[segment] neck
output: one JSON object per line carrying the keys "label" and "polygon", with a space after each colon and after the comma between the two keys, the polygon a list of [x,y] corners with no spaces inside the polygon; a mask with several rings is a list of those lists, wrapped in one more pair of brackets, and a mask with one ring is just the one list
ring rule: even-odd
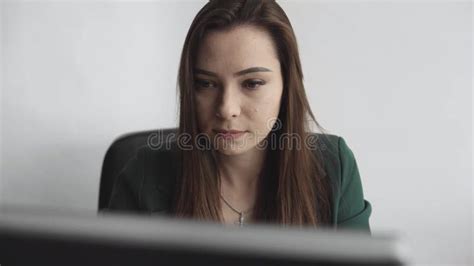
{"label": "neck", "polygon": [[247,199],[254,199],[257,187],[259,176],[264,163],[266,152],[263,150],[253,149],[243,154],[235,155],[229,155],[219,154],[218,157],[219,172],[221,177],[221,191],[223,195],[227,199],[235,202],[242,198]]}

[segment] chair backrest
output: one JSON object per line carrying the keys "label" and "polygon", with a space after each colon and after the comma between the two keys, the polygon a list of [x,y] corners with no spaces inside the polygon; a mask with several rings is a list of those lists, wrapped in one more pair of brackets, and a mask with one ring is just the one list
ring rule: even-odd
{"label": "chair backrest", "polygon": [[[108,202],[111,195],[112,188],[114,184],[115,179],[118,175],[120,170],[124,167],[126,163],[135,153],[139,147],[149,144],[149,140],[153,139],[153,144],[156,144],[157,139],[166,139],[167,136],[172,133],[177,134],[178,130],[177,128],[167,128],[165,129],[159,129],[135,132],[125,134],[119,137],[115,140],[113,142],[106,152],[102,167],[99,191],[99,196],[98,209],[101,210],[107,207]],[[160,134],[160,138],[156,138],[157,134]]]}

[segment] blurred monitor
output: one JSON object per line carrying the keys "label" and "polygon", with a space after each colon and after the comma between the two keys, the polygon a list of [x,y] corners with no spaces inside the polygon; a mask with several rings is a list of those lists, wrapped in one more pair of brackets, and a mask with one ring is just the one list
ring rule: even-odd
{"label": "blurred monitor", "polygon": [[19,265],[207,265],[289,265],[293,266],[304,265],[404,265],[403,257],[398,239],[392,235],[369,235],[363,232],[322,229],[317,230],[289,228],[258,224],[241,227],[167,218],[156,215],[147,216],[115,213],[90,214],[54,211],[31,210],[3,207],[0,211],[0,266]]}

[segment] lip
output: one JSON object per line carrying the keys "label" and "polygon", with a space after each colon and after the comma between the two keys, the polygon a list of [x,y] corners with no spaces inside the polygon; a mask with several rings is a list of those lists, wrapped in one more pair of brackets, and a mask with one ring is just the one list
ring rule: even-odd
{"label": "lip", "polygon": [[233,139],[238,138],[242,136],[246,133],[246,131],[234,130],[225,130],[215,129],[214,132],[216,132],[218,136],[221,136],[225,138],[231,138]]}
{"label": "lip", "polygon": [[236,130],[232,130],[218,129],[213,130],[218,133],[231,134],[233,134],[242,133],[246,131]]}

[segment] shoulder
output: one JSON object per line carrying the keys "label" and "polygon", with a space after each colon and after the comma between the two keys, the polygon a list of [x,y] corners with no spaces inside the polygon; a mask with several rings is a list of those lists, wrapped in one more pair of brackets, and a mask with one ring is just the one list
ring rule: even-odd
{"label": "shoulder", "polygon": [[351,150],[346,143],[343,137],[336,135],[332,134],[312,133],[313,142],[312,148],[315,152],[321,159],[326,170],[328,175],[333,178],[339,177],[337,179],[332,181],[340,181],[337,183],[340,183],[341,172],[343,165],[347,165],[347,161],[353,160],[353,154]]}
{"label": "shoulder", "polygon": [[139,148],[137,152],[137,161],[141,162],[143,171],[143,178],[140,187],[140,205],[142,209],[154,212],[168,211],[171,206],[176,181],[176,177],[180,168],[179,164],[177,142],[174,140],[161,142],[159,146],[146,145]]}
{"label": "shoulder", "polygon": [[371,204],[364,198],[362,183],[354,153],[348,145],[343,137],[329,134],[316,134],[319,150],[327,176],[332,186],[333,192],[333,221],[341,228],[361,229],[370,232],[369,220],[372,210]]}
{"label": "shoulder", "polygon": [[336,194],[338,194],[344,185],[352,181],[348,179],[354,178],[354,175],[350,175],[351,171],[353,171],[356,166],[356,161],[353,153],[343,137],[337,135],[331,134],[313,133],[312,135],[315,140],[312,142],[317,145],[312,145],[313,149],[322,162],[323,166]]}

